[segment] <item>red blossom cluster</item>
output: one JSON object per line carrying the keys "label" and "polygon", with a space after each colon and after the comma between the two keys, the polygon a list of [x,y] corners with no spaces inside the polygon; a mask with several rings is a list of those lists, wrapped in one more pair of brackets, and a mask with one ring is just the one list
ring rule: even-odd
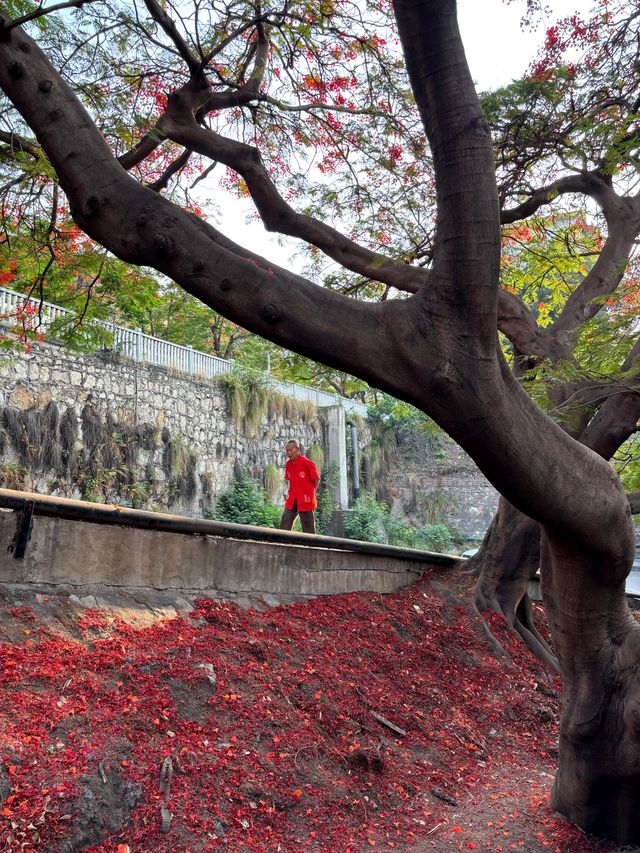
{"label": "red blossom cluster", "polygon": [[[600,8],[587,20],[576,14],[568,16],[546,30],[545,41],[540,57],[533,65],[531,71],[532,79],[539,82],[549,81],[559,72],[570,77],[575,76],[578,67],[574,61],[567,65],[565,57],[581,52],[580,63],[587,68],[595,68],[600,60],[598,43],[601,38],[606,25],[612,21],[613,13],[608,7],[608,3],[601,3]],[[619,3],[618,9],[624,9],[623,5]]]}
{"label": "red blossom cluster", "polygon": [[0,285],[5,285],[15,280],[16,276],[17,261],[14,259],[4,259],[0,261]]}

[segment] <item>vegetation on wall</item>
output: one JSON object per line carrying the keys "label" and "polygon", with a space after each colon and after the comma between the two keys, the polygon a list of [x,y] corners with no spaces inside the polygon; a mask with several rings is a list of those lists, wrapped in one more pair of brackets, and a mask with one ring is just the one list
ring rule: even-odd
{"label": "vegetation on wall", "polygon": [[237,367],[231,372],[222,375],[218,380],[225,392],[230,417],[235,424],[249,438],[257,437],[262,419],[266,413],[271,418],[279,417],[290,421],[310,424],[318,421],[318,413],[317,406],[311,402],[296,400],[269,387],[263,375],[257,372]]}
{"label": "vegetation on wall", "polygon": [[180,499],[184,502],[188,503],[192,502],[197,492],[196,471],[196,464],[197,460],[195,454],[180,435],[172,439],[170,431],[165,428],[162,432],[162,439],[164,447],[162,461],[164,471],[167,478],[169,492],[168,496],[170,505]]}
{"label": "vegetation on wall", "polygon": [[23,466],[16,463],[6,463],[0,466],[0,487],[15,490],[25,490],[29,471]]}
{"label": "vegetation on wall", "polygon": [[452,500],[442,489],[436,489],[422,495],[419,503],[423,520],[429,525],[437,525],[452,506]]}
{"label": "vegetation on wall", "polygon": [[[7,406],[0,410],[0,452],[16,459],[0,466],[0,482],[7,488],[30,488],[37,475],[46,475],[48,490],[68,496],[79,492],[83,500],[98,502],[114,502],[139,508],[157,508],[177,503],[190,504],[196,495],[196,456],[180,436],[172,436],[168,429],[161,431],[152,424],[133,424],[127,421],[117,421],[109,411],[104,415],[89,401],[79,413],[71,406],[62,415],[55,401],[42,408],[36,406],[23,410]],[[158,477],[154,457],[161,447],[164,479]]]}
{"label": "vegetation on wall", "polygon": [[319,472],[323,472],[325,456],[323,448],[318,444],[313,444],[309,445],[306,451],[306,455],[315,465]]}
{"label": "vegetation on wall", "polygon": [[334,491],[338,485],[340,480],[340,475],[338,463],[332,462],[322,469],[320,485],[317,495],[318,506],[316,513],[316,529],[319,534],[323,534],[327,533],[335,510]]}
{"label": "vegetation on wall", "polygon": [[281,491],[283,482],[283,475],[281,469],[271,463],[266,465],[263,475],[263,481],[265,490],[268,500],[274,504]]}

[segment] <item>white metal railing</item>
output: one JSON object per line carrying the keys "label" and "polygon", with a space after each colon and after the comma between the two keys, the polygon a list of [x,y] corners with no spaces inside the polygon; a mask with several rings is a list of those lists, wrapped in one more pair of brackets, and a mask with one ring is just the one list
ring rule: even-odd
{"label": "white metal railing", "polygon": [[[146,334],[139,330],[128,329],[114,324],[96,320],[90,322],[107,330],[112,337],[113,349],[138,362],[173,368],[195,375],[211,378],[232,371],[234,363],[199,351],[190,346],[181,346]],[[55,320],[74,315],[73,312],[35,297],[27,298],[22,294],[0,287],[0,321],[12,318],[19,322],[24,319],[32,329],[37,325],[44,333]],[[367,406],[357,401],[301,384],[279,381],[267,372],[259,373],[269,386],[295,399],[312,402],[318,406],[341,405],[347,413],[353,412],[365,418],[367,414]]]}

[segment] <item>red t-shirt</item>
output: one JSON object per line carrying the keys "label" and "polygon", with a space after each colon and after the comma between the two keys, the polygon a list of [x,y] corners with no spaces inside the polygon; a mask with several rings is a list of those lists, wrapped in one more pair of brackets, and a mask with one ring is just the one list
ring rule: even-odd
{"label": "red t-shirt", "polygon": [[311,511],[317,508],[316,488],[314,484],[318,482],[319,476],[316,466],[311,460],[301,454],[294,460],[289,459],[285,466],[285,478],[289,483],[289,491],[285,505],[286,509],[293,509],[294,502],[296,502],[298,511],[303,512]]}

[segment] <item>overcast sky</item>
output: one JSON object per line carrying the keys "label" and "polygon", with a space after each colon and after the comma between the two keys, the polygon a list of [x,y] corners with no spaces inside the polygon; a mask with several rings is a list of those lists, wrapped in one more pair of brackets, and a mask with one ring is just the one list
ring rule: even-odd
{"label": "overcast sky", "polygon": [[[559,18],[584,8],[586,0],[546,0],[545,5],[551,9],[537,34],[522,30],[520,24],[524,0],[517,0],[509,5],[501,0],[458,0],[458,16],[470,70],[479,89],[483,90],[494,88],[520,76],[525,71],[543,38],[544,30]],[[267,233],[259,222],[245,224],[253,209],[251,203],[230,197],[223,202],[224,214],[217,227],[233,240],[264,256],[272,262],[290,268],[297,266],[289,262],[291,248],[280,246],[277,236]],[[296,241],[289,241],[290,247]]]}
{"label": "overcast sky", "polygon": [[471,73],[480,89],[493,88],[520,76],[527,68],[547,27],[553,25],[557,19],[577,11],[583,11],[590,4],[584,0],[548,0],[543,4],[552,11],[544,15],[543,24],[537,33],[522,30],[520,23],[525,3],[521,0],[508,4],[502,0],[458,0],[458,18]]}

